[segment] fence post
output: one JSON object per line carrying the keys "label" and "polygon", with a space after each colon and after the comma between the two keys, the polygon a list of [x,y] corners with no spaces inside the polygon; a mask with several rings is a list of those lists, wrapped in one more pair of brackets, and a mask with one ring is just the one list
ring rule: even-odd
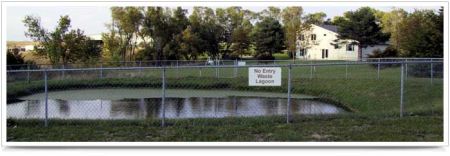
{"label": "fence post", "polygon": [[430,80],[431,84],[433,84],[433,80],[434,76],[433,73],[434,75],[433,70],[433,62],[432,61],[434,60],[431,59],[431,62],[430,67],[431,65],[430,70]]}
{"label": "fence post", "polygon": [[346,63],[345,68],[346,66],[345,71],[346,73],[345,78],[348,79],[348,62],[346,60]]}
{"label": "fence post", "polygon": [[142,61],[140,59],[139,64],[139,68],[140,68],[139,72],[141,75],[142,71]]}
{"label": "fence post", "polygon": [[62,78],[63,80],[65,76],[65,72],[64,68],[65,70],[65,65],[63,63],[62,67],[63,71],[62,69]]}
{"label": "fence post", "polygon": [[179,76],[179,60],[176,60],[176,77],[178,80]]}
{"label": "fence post", "polygon": [[163,67],[162,78],[162,121],[161,126],[164,127],[165,127],[165,97],[166,91],[165,93],[166,89],[165,74],[166,70],[164,65]]}
{"label": "fence post", "polygon": [[102,80],[103,76],[103,62],[101,62],[100,67],[100,77]]}
{"label": "fence post", "polygon": [[29,72],[30,68],[30,64],[27,64],[27,71],[28,69],[27,74],[27,83],[30,83],[30,70]]}
{"label": "fence post", "polygon": [[44,70],[44,83],[45,99],[45,122],[44,120],[45,124],[45,127],[48,127],[48,81],[47,83],[48,79],[47,70]]}
{"label": "fence post", "polygon": [[379,80],[380,76],[380,66],[381,58],[378,58],[378,62],[377,73],[377,80]]}
{"label": "fence post", "polygon": [[217,59],[216,62],[215,68],[216,74],[216,78],[219,78],[219,73],[218,69],[219,63]]}
{"label": "fence post", "polygon": [[237,59],[235,59],[234,64],[235,68],[234,66],[234,78],[238,77],[237,76]]}
{"label": "fence post", "polygon": [[291,64],[289,64],[288,71],[288,90],[287,105],[287,109],[286,116],[287,114],[286,120],[287,118],[286,122],[289,124],[291,119],[290,118],[290,114],[291,98],[291,68],[292,68]]}
{"label": "fence post", "polygon": [[401,66],[401,74],[400,89],[400,117],[403,117],[403,111],[404,103],[403,105],[404,87],[404,63],[402,63]]}
{"label": "fence post", "polygon": [[405,66],[405,78],[404,76],[405,80],[407,80],[408,74],[408,62],[407,64],[408,60],[409,59],[405,59],[405,63],[406,61]]}

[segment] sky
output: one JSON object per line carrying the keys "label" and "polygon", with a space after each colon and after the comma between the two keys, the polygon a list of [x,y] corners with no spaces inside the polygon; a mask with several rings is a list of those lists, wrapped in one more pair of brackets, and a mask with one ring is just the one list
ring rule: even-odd
{"label": "sky", "polygon": [[[30,39],[24,36],[26,29],[22,21],[26,15],[30,15],[39,16],[41,19],[41,24],[47,29],[52,30],[56,26],[57,22],[61,15],[68,15],[71,19],[71,24],[73,29],[79,28],[84,31],[86,35],[93,35],[102,33],[107,31],[105,24],[110,23],[111,21],[111,14],[108,6],[31,6],[8,6],[6,9],[6,35],[8,41],[29,41]],[[327,18],[332,18],[335,16],[342,16],[345,11],[353,11],[359,8],[361,6],[308,6],[303,8],[305,14],[317,12],[323,12],[327,14]],[[440,6],[413,6],[415,7],[402,6],[402,8],[409,12],[412,12],[416,9],[431,9],[438,10]],[[266,8],[261,6],[255,7],[244,7],[242,8],[258,12]],[[388,11],[392,9],[392,6],[379,6],[375,7],[372,7],[384,11]],[[183,7],[191,13],[192,7]],[[211,8],[217,8],[216,6]]]}

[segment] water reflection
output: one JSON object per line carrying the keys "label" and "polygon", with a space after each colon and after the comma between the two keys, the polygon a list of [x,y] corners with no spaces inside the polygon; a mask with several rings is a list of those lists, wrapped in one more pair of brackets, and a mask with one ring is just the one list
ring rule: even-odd
{"label": "water reflection", "polygon": [[[166,99],[166,104],[165,113],[167,118],[219,118],[231,116],[259,116],[280,115],[286,113],[286,99],[280,98],[246,97],[238,97],[234,96],[225,98],[204,98],[200,97],[180,98],[170,98]],[[49,100],[49,118],[74,119],[134,119],[157,118],[161,118],[163,109],[161,105],[161,98],[143,98],[141,99],[105,100]],[[44,118],[44,113],[45,105],[44,101],[34,100],[28,100],[21,102],[7,105],[7,116],[13,118]],[[296,99],[292,99],[291,109],[294,114],[334,114],[342,112],[342,109],[330,104],[312,100]]]}

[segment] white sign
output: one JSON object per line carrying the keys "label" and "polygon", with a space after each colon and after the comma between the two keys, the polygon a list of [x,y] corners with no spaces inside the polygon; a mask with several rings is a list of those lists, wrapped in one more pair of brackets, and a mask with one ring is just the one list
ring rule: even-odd
{"label": "white sign", "polygon": [[238,64],[238,66],[245,66],[246,64],[246,62],[244,61],[239,61]]}
{"label": "white sign", "polygon": [[249,86],[281,86],[281,68],[277,67],[252,67],[250,68],[249,69],[249,77],[248,75],[249,81]]}

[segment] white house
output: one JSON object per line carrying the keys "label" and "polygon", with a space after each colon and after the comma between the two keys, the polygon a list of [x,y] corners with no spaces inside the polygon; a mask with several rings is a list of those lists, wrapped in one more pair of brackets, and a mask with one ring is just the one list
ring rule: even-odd
{"label": "white house", "polygon": [[368,57],[372,52],[376,49],[384,50],[388,45],[378,45],[361,49],[362,51],[361,55],[359,52],[358,44],[357,46],[358,41],[349,39],[344,40],[342,39],[338,39],[337,26],[331,25],[318,25],[312,24],[310,30],[306,31],[299,35],[297,42],[297,47],[296,58],[300,59],[311,60],[357,60]]}

